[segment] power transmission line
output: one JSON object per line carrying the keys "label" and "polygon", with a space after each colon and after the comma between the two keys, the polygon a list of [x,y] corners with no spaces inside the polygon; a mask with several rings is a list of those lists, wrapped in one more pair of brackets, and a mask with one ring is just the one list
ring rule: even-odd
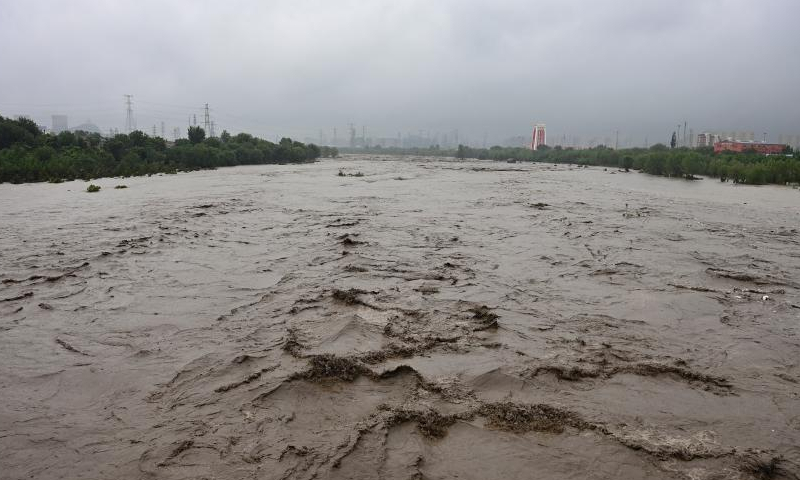
{"label": "power transmission line", "polygon": [[135,124],[133,116],[132,101],[132,95],[127,94],[123,96],[126,98],[126,133],[130,134],[135,128]]}
{"label": "power transmission line", "polygon": [[211,128],[210,121],[210,117],[208,103],[205,104],[204,113],[204,130],[209,133],[210,137]]}

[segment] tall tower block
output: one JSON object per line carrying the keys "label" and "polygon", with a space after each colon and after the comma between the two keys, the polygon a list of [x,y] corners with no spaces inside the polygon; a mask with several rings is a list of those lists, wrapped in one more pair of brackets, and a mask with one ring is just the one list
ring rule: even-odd
{"label": "tall tower block", "polygon": [[540,145],[546,145],[546,124],[536,124],[533,129],[531,145],[530,146],[531,150],[537,150]]}
{"label": "tall tower block", "polygon": [[52,115],[52,131],[55,135],[62,132],[68,130],[68,117],[65,115]]}

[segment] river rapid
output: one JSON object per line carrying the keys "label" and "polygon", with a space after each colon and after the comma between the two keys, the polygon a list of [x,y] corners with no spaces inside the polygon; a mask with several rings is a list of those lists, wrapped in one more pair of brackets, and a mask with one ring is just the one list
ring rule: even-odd
{"label": "river rapid", "polygon": [[800,464],[800,189],[744,186],[710,180],[686,181],[596,168],[387,156],[347,156],[312,164],[255,166],[139,178],[94,180],[102,191],[87,194],[85,182],[0,186],[0,478],[305,479],[511,479],[644,479],[797,478]]}

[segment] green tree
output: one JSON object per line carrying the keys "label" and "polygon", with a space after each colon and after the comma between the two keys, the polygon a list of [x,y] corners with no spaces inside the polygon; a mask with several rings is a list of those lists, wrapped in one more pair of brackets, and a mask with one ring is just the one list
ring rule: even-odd
{"label": "green tree", "polygon": [[188,138],[191,144],[198,144],[202,142],[205,138],[205,131],[201,127],[197,126],[190,126],[188,129]]}
{"label": "green tree", "polygon": [[16,119],[16,124],[28,132],[34,137],[37,137],[42,134],[42,132],[38,125],[32,120],[28,118],[24,117],[20,117]]}

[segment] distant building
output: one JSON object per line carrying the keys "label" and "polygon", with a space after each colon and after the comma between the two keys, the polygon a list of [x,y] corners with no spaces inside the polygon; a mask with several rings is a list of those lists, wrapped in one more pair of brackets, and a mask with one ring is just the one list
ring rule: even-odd
{"label": "distant building", "polygon": [[703,132],[698,134],[696,138],[696,147],[710,147],[714,145],[719,138],[719,135],[707,132]]}
{"label": "distant building", "polygon": [[93,133],[102,134],[102,132],[100,128],[89,120],[88,121],[75,127],[70,130],[74,132],[81,131],[89,133]]}
{"label": "distant building", "polygon": [[531,142],[530,146],[531,150],[537,150],[540,145],[546,145],[546,124],[536,124],[533,129]]}
{"label": "distant building", "polygon": [[741,131],[739,132],[732,132],[730,137],[733,141],[744,142],[753,142],[755,139],[755,132],[747,132]]}
{"label": "distant building", "polygon": [[404,148],[428,148],[433,145],[437,143],[436,139],[432,138],[426,134],[424,135],[421,133],[417,135],[413,134],[409,134],[402,138],[401,147]]}
{"label": "distant building", "polygon": [[774,154],[782,154],[787,145],[783,144],[774,144],[754,142],[730,141],[721,141],[714,144],[714,152],[716,153],[728,151],[731,152],[739,152],[739,153],[752,150],[758,153],[767,155]]}
{"label": "distant building", "polygon": [[794,135],[788,134],[790,135],[778,135],[778,143],[784,143],[790,146],[796,150],[800,144],[800,135]]}
{"label": "distant building", "polygon": [[401,140],[396,137],[381,137],[373,140],[375,145],[379,145],[382,147],[388,147],[386,148],[395,147],[401,147]]}
{"label": "distant building", "polygon": [[68,117],[65,115],[52,115],[52,133],[57,134],[68,130]]}
{"label": "distant building", "polygon": [[523,135],[515,136],[507,138],[500,142],[500,146],[506,147],[517,148],[521,148],[530,147],[528,138]]}

